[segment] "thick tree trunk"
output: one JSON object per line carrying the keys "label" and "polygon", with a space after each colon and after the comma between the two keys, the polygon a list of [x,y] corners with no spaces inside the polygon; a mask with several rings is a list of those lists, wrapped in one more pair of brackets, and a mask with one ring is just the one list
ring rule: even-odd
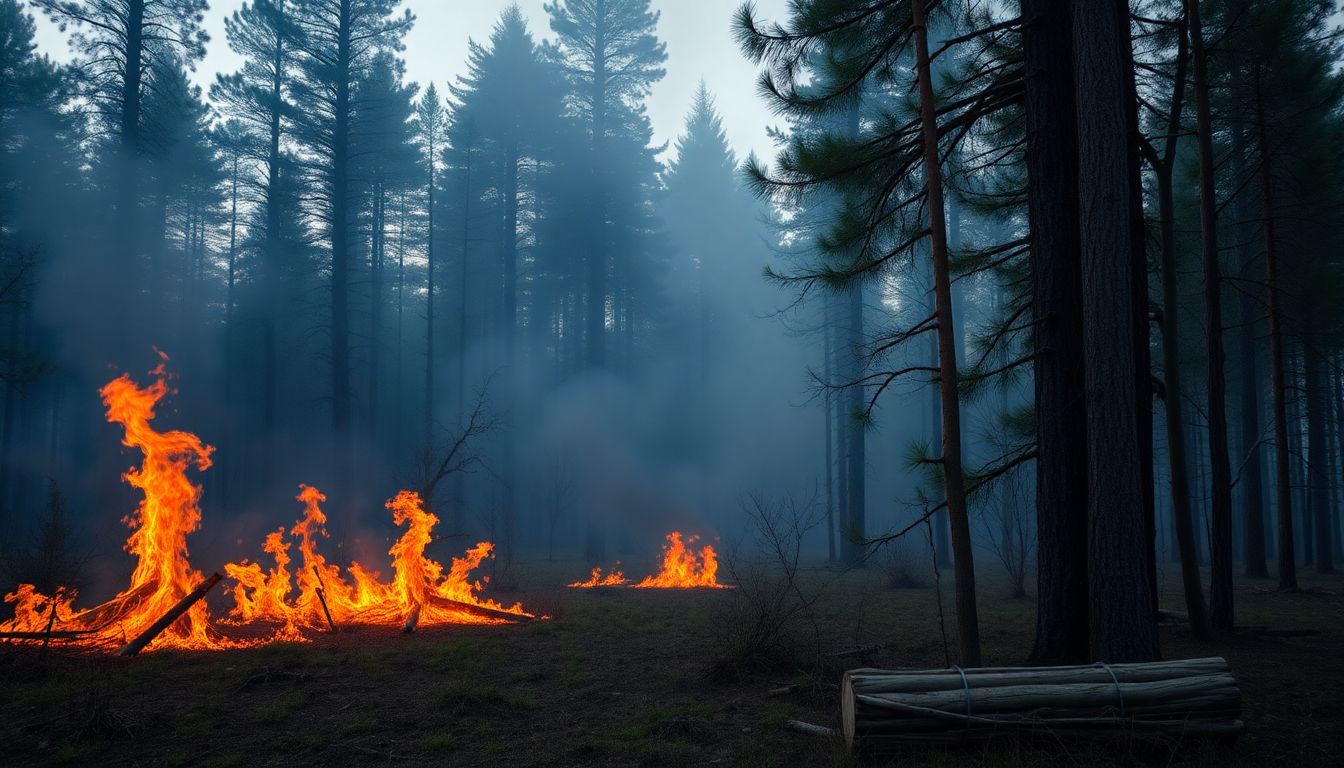
{"label": "thick tree trunk", "polygon": [[1226,414],[1220,251],[1218,246],[1216,185],[1207,57],[1204,41],[1199,0],[1185,0],[1193,67],[1199,155],[1200,211],[1205,312],[1206,353],[1208,370],[1207,379],[1211,498],[1211,585],[1210,618],[1214,630],[1231,631],[1234,623],[1233,604],[1232,495]]}
{"label": "thick tree trunk", "polygon": [[1037,326],[1034,336],[1034,380],[1037,421],[1036,499],[1037,549],[1037,625],[1031,660],[1038,665],[1088,661],[1087,452],[1083,359],[1077,126],[1072,61],[1073,40],[1068,0],[1022,0],[1025,66],[1034,75],[1026,80],[1028,200],[1031,237],[1031,269],[1033,312]]}
{"label": "thick tree trunk", "polygon": [[981,657],[972,544],[965,492],[962,457],[957,355],[943,188],[935,98],[930,67],[925,6],[924,0],[911,0],[916,55],[924,158],[925,187],[929,217],[931,254],[934,276],[939,347],[939,379],[943,405],[943,450],[941,462],[952,537],[960,657],[963,666],[979,666]]}
{"label": "thick tree trunk", "polygon": [[1079,209],[1082,228],[1082,282],[1089,472],[1088,525],[1090,647],[1094,658],[1106,661],[1145,661],[1157,658],[1158,646],[1149,567],[1150,548],[1140,427],[1135,392],[1136,350],[1134,281],[1133,204],[1127,84],[1132,66],[1127,3],[1118,1],[1072,6],[1079,155]]}
{"label": "thick tree trunk", "polygon": [[1266,275],[1266,287],[1271,359],[1272,392],[1275,439],[1276,502],[1278,519],[1278,545],[1277,564],[1279,588],[1286,591],[1296,591],[1298,587],[1294,549],[1285,375],[1285,360],[1281,322],[1274,201],[1271,157],[1259,71],[1257,66],[1254,85],[1257,136],[1259,147],[1262,209]]}

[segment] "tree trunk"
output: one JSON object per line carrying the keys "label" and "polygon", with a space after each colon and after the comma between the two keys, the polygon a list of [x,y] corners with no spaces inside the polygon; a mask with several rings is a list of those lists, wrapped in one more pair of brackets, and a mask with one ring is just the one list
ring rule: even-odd
{"label": "tree trunk", "polygon": [[[265,241],[262,322],[262,350],[261,377],[263,426],[260,483],[262,487],[269,487],[274,460],[275,438],[277,427],[277,396],[279,384],[277,330],[280,316],[282,275],[281,260],[282,240],[280,236],[281,216],[279,201],[280,192],[283,79],[286,71],[284,42],[282,37],[276,44],[272,63],[271,101],[269,115],[269,138],[265,203]],[[276,3],[277,12],[283,12],[283,3]]]}
{"label": "tree trunk", "polygon": [[[1255,300],[1249,289],[1240,291],[1238,341],[1240,369],[1240,395],[1242,463],[1240,479],[1243,513],[1243,555],[1246,576],[1253,578],[1268,578],[1264,515],[1264,454],[1260,446],[1260,421],[1263,408],[1262,384],[1257,368],[1257,329],[1258,319]],[[1240,280],[1248,287],[1253,281],[1251,267],[1252,215],[1245,191],[1235,197],[1234,214],[1237,221],[1237,252]],[[1233,132],[1233,175],[1241,189],[1249,178],[1246,163],[1247,146],[1244,129],[1238,125]]]}
{"label": "tree trunk", "polygon": [[118,183],[116,207],[117,211],[118,242],[122,244],[121,264],[112,271],[114,296],[130,303],[117,305],[117,316],[113,321],[124,323],[145,310],[137,310],[138,303],[129,300],[139,288],[137,280],[143,273],[143,266],[138,261],[140,254],[141,214],[139,205],[142,87],[143,83],[146,15],[145,0],[127,0],[124,7],[126,27],[120,100],[119,153],[117,169]]}
{"label": "tree trunk", "polygon": [[1276,501],[1278,518],[1278,548],[1277,563],[1279,590],[1296,591],[1298,587],[1293,537],[1292,507],[1285,380],[1285,361],[1281,323],[1274,202],[1271,154],[1264,111],[1259,69],[1257,65],[1254,86],[1257,137],[1259,146],[1263,229],[1265,256],[1267,305],[1270,342],[1273,409],[1275,436]]}
{"label": "tree trunk", "polygon": [[1150,553],[1142,448],[1134,385],[1136,366],[1136,324],[1144,319],[1135,317],[1134,279],[1133,206],[1127,79],[1132,68],[1127,2],[1072,5],[1079,153],[1079,195],[1082,232],[1082,283],[1088,454],[1090,642],[1093,657],[1105,661],[1145,661],[1157,658],[1158,646],[1148,560]]}
{"label": "tree trunk", "polygon": [[606,0],[596,0],[595,16],[598,20],[592,49],[594,53],[594,70],[592,84],[591,190],[590,249],[588,256],[587,297],[587,346],[588,368],[599,369],[605,366],[606,346],[607,259],[604,163],[607,96],[606,52],[608,44],[606,40]]}
{"label": "tree trunk", "polygon": [[1025,67],[1035,75],[1026,79],[1025,99],[1033,312],[1037,325],[1034,337],[1034,395],[1037,417],[1036,505],[1037,545],[1037,625],[1031,660],[1039,665],[1088,661],[1087,458],[1080,262],[1081,238],[1078,205],[1078,147],[1072,59],[1073,42],[1068,0],[1022,0]]}
{"label": "tree trunk", "polygon": [[825,454],[825,504],[828,550],[828,563],[836,563],[835,494],[834,490],[835,470],[833,442],[833,413],[834,409],[833,394],[830,388],[834,378],[833,361],[833,330],[831,326],[830,297],[825,297],[823,308],[824,361],[823,366],[825,387],[823,391],[824,400]]}
{"label": "tree trunk", "polygon": [[1332,466],[1331,481],[1336,491],[1332,508],[1332,521],[1335,553],[1344,553],[1344,540],[1341,529],[1341,506],[1344,502],[1344,487],[1340,485],[1341,471],[1344,467],[1344,370],[1341,370],[1341,361],[1337,359],[1334,363],[1333,389],[1331,397],[1332,410],[1331,429],[1333,436],[1332,446],[1334,461]]}
{"label": "tree trunk", "polygon": [[[435,332],[436,274],[437,267],[435,243],[436,189],[436,159],[437,147],[432,134],[427,142],[428,164],[428,176],[426,186],[427,201],[426,286],[426,358],[423,426],[423,439],[426,449],[431,444],[434,419],[434,378],[436,359],[434,343]],[[464,277],[467,253],[467,239],[469,225],[466,220],[469,214],[470,188],[470,150],[467,149],[466,186],[463,197],[464,214],[462,251]],[[459,415],[463,403],[461,389],[459,385]],[[465,278],[462,299],[465,307]]]}
{"label": "tree trunk", "polygon": [[331,378],[334,474],[339,490],[348,492],[353,486],[351,475],[354,470],[351,418],[350,364],[349,259],[350,234],[349,199],[351,53],[351,0],[340,0],[336,59],[334,63],[335,108],[334,113],[330,194],[331,216],[330,232],[331,238]]}
{"label": "tree trunk", "polygon": [[924,0],[912,0],[912,22],[916,52],[924,160],[925,183],[930,229],[930,248],[934,274],[940,366],[939,380],[943,404],[943,453],[941,459],[954,556],[955,585],[960,657],[963,666],[979,667],[981,658],[971,534],[966,503],[962,457],[957,356],[940,152],[935,100],[929,58],[927,20]]}
{"label": "tree trunk", "polygon": [[[465,420],[466,396],[467,338],[468,314],[467,309],[469,281],[468,265],[471,255],[471,236],[472,164],[475,135],[469,135],[464,147],[463,214],[461,224],[461,262],[458,277],[458,294],[456,412],[455,417]],[[432,437],[433,415],[433,324],[431,316],[427,329],[427,343],[425,442],[428,446]],[[455,473],[453,485],[453,506],[449,517],[459,529],[465,520],[465,482],[464,473]]]}
{"label": "tree trunk", "polygon": [[1163,300],[1162,341],[1166,415],[1165,422],[1170,481],[1171,514],[1180,558],[1183,589],[1192,633],[1199,639],[1208,635],[1208,627],[1191,515],[1190,487],[1183,415],[1181,343],[1179,276],[1175,229],[1175,207],[1172,181],[1184,101],[1186,47],[1182,38],[1177,54],[1177,65],[1173,80],[1173,92],[1163,155],[1154,164],[1158,195]]}
{"label": "tree trunk", "polygon": [[1321,353],[1314,343],[1304,344],[1305,388],[1309,450],[1307,465],[1309,480],[1315,551],[1315,565],[1318,573],[1329,574],[1334,572],[1330,520],[1330,466],[1331,460],[1327,432],[1330,415],[1327,403],[1329,396],[1329,379]]}
{"label": "tree trunk", "polygon": [[374,185],[370,258],[369,357],[368,382],[368,414],[367,435],[371,445],[377,446],[379,410],[379,381],[382,374],[381,345],[382,340],[386,228],[386,188],[383,180],[379,179]]}
{"label": "tree trunk", "polygon": [[1300,393],[1305,389],[1302,379],[1299,375],[1298,360],[1294,354],[1288,357],[1289,377],[1288,390],[1299,394],[1288,401],[1290,476],[1294,497],[1294,508],[1297,512],[1295,551],[1302,551],[1302,564],[1311,566],[1314,562],[1314,548],[1312,539],[1310,485],[1306,469],[1306,437],[1303,430],[1303,405]]}
{"label": "tree trunk", "polygon": [[1199,0],[1185,0],[1193,67],[1199,155],[1200,211],[1205,312],[1209,441],[1211,484],[1211,535],[1210,539],[1211,583],[1210,619],[1214,630],[1230,631],[1234,625],[1232,529],[1232,495],[1226,412],[1220,254],[1218,242],[1216,184],[1207,58],[1204,41]]}
{"label": "tree trunk", "polygon": [[513,548],[516,464],[514,442],[515,410],[517,406],[514,390],[517,360],[516,344],[517,310],[518,151],[515,143],[506,144],[503,161],[504,183],[504,210],[501,254],[504,280],[504,291],[501,321],[504,341],[504,369],[501,374],[503,383],[501,395],[505,416],[501,441],[502,462],[500,479],[501,483],[501,512],[503,528],[502,555],[505,568],[512,562]]}

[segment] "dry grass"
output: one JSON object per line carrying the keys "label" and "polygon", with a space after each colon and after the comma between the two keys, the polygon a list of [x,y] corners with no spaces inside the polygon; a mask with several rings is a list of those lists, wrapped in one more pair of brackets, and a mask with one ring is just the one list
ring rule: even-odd
{"label": "dry grass", "polygon": [[[717,617],[734,602],[733,592],[575,591],[554,587],[584,570],[580,565],[519,564],[520,598],[555,618],[527,626],[433,628],[408,637],[395,630],[359,629],[317,638],[313,644],[214,654],[155,653],[127,661],[58,654],[40,666],[34,654],[0,645],[0,741],[4,765],[264,766],[385,764],[393,761],[464,766],[631,765],[827,766],[853,764],[831,743],[785,731],[789,718],[833,725],[840,665],[942,666],[944,651],[931,589],[888,589],[882,573],[803,572],[802,579],[826,583],[816,611],[823,637],[813,659],[792,669],[754,670],[726,683],[711,674],[721,647]],[[1177,628],[1163,628],[1163,650],[1168,657],[1225,654],[1244,685],[1248,732],[1234,747],[1189,743],[1176,752],[1018,741],[901,755],[901,765],[1124,765],[1335,766],[1344,744],[1344,580],[1316,581],[1301,595],[1274,595],[1265,584],[1240,584],[1238,618],[1244,623],[1320,630],[1317,638],[1238,637],[1196,645]],[[1018,664],[1031,644],[1033,602],[1000,598],[1000,585],[987,573],[981,605],[986,664]],[[832,659],[834,651],[880,643],[884,649],[868,658]],[[769,697],[768,689],[789,682],[803,683],[793,696]],[[1179,608],[1175,574],[1169,574],[1169,606]]]}

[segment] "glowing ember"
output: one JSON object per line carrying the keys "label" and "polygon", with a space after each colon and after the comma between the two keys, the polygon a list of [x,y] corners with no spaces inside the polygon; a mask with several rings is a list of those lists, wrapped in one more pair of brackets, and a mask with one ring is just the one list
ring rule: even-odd
{"label": "glowing ember", "polygon": [[446,574],[442,565],[423,554],[439,518],[424,509],[420,495],[404,490],[386,504],[397,524],[408,528],[390,550],[395,578],[387,584],[357,564],[351,564],[346,578],[316,550],[316,539],[327,535],[321,504],[326,498],[316,489],[302,485],[298,499],[305,504],[305,516],[290,532],[299,538],[302,567],[298,569],[298,596],[292,601],[285,600],[290,590],[288,545],[282,541],[283,530],[268,535],[266,548],[275,558],[276,566],[266,575],[255,565],[228,565],[228,574],[236,579],[234,617],[239,620],[269,620],[287,627],[316,628],[325,625],[319,589],[336,623],[401,624],[415,610],[419,627],[440,624],[485,624],[506,623],[510,616],[533,618],[518,604],[509,607],[479,596],[484,581],[472,581],[469,574],[494,553],[492,544],[482,541],[460,558],[453,558]]}
{"label": "glowing ember", "polygon": [[622,572],[614,569],[604,577],[601,568],[593,568],[589,580],[567,584],[571,588],[591,588],[621,586],[628,583]]}
{"label": "glowing ember", "polygon": [[[687,547],[698,541],[698,537],[692,536],[684,540],[681,532],[675,531],[667,535],[661,568],[658,573],[629,586],[633,588],[687,589],[694,588],[728,588],[732,585],[717,583],[718,560],[716,552],[712,546],[707,544],[698,553]],[[589,580],[568,585],[574,588],[590,588],[627,585],[627,581],[619,571],[613,571],[604,578],[600,569],[594,568]]]}
{"label": "glowing ember", "polygon": [[[185,538],[201,525],[200,488],[187,478],[189,468],[209,469],[213,450],[195,435],[184,431],[157,432],[150,426],[155,408],[169,391],[165,366],[168,357],[160,353],[163,362],[151,372],[157,381],[142,390],[125,374],[100,389],[109,422],[120,424],[124,430],[123,444],[143,453],[142,465],[123,474],[125,481],[142,491],[144,498],[135,513],[124,520],[133,529],[125,548],[138,559],[127,589],[101,606],[74,612],[74,592],[60,589],[55,597],[42,596],[32,585],[21,585],[4,599],[15,605],[15,618],[3,626],[10,631],[42,631],[54,608],[58,630],[88,632],[81,642],[99,646],[118,646],[149,627],[204,580],[201,573],[190,568]],[[198,602],[154,640],[152,648],[217,649],[239,645],[220,636],[212,627],[205,602]]]}

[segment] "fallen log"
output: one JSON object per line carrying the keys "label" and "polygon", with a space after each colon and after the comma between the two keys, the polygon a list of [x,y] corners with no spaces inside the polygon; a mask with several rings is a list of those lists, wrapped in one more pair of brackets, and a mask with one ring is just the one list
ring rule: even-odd
{"label": "fallen log", "polygon": [[45,640],[49,638],[54,640],[67,639],[75,639],[92,634],[96,634],[97,630],[53,630],[51,631],[10,631],[0,632],[0,639],[7,640]]}
{"label": "fallen log", "polygon": [[116,655],[124,657],[132,657],[138,655],[144,648],[202,598],[216,585],[222,580],[222,575],[216,572],[190,593],[184,597],[153,624],[124,646]]}
{"label": "fallen log", "polygon": [[1192,735],[1231,736],[1242,731],[1240,690],[1227,664],[1221,657],[1156,663],[1029,668],[997,668],[926,670],[857,669],[844,674],[841,687],[841,732],[849,748],[879,751],[916,743],[953,743],[1007,732],[1044,731],[1090,736],[1121,735],[1161,739]]}
{"label": "fallen log", "polygon": [[880,644],[871,645],[844,650],[831,654],[836,658],[846,658],[860,656],[865,656],[880,652],[885,647]]}
{"label": "fallen log", "polygon": [[834,738],[835,732],[833,728],[818,725],[798,720],[788,720],[784,726],[789,730],[807,735],[828,738]]}
{"label": "fallen log", "polygon": [[459,611],[477,616],[521,623],[533,621],[536,617],[532,615],[515,613],[450,599],[435,595],[430,595],[426,601],[437,607]]}

